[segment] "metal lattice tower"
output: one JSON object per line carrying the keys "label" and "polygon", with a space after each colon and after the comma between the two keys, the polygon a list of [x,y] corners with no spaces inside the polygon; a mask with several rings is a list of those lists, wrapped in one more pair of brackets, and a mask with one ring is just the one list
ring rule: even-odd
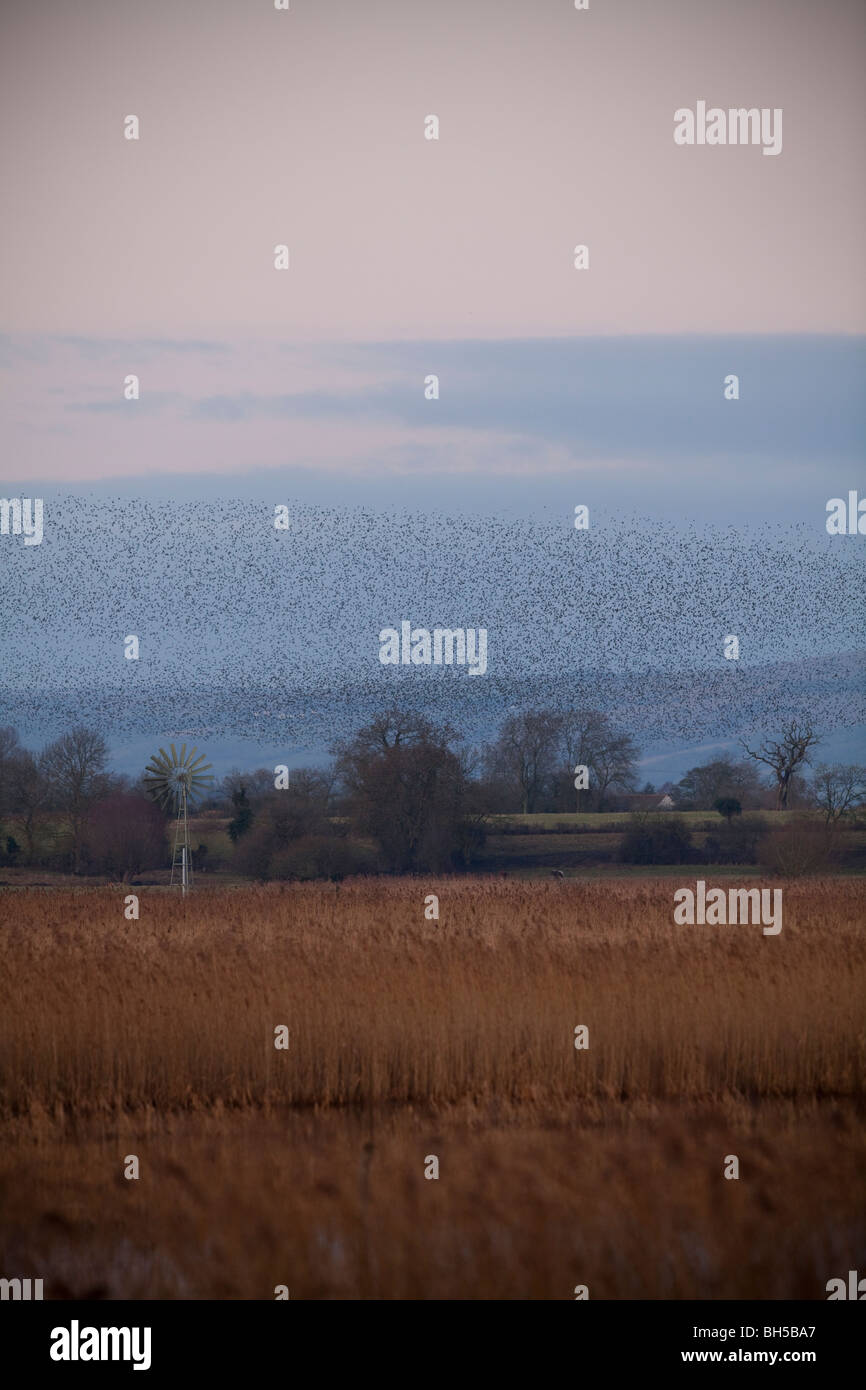
{"label": "metal lattice tower", "polygon": [[165,809],[176,812],[175,831],[170,883],[173,887],[177,877],[184,897],[192,884],[192,867],[189,837],[188,811],[205,789],[213,783],[213,777],[208,771],[212,765],[205,762],[204,754],[196,759],[197,750],[194,746],[187,758],[186,751],[187,745],[183,743],[179,757],[174,745],[170,744],[171,756],[161,747],[148,765],[143,781],[147,794]]}

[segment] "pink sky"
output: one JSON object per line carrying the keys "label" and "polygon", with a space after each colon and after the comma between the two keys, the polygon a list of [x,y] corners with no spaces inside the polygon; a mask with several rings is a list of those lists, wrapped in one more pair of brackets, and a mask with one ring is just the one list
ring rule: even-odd
{"label": "pink sky", "polygon": [[[589,12],[576,12],[569,0],[379,0],[293,0],[289,13],[276,12],[268,0],[44,0],[8,8],[0,22],[4,252],[0,271],[5,326],[13,331],[172,337],[253,335],[297,340],[532,336],[605,333],[864,331],[864,195],[862,160],[866,98],[866,5],[847,0],[728,0],[723,5],[686,0],[592,0]],[[678,148],[673,141],[673,112],[702,98],[716,105],[783,108],[784,150],[772,160],[755,148]],[[293,268],[285,274],[271,268],[274,243],[289,243]],[[123,140],[122,119],[131,112],[141,119],[141,141]],[[590,245],[590,272],[571,268],[575,242]],[[440,142],[423,140],[426,114],[441,118]]]}

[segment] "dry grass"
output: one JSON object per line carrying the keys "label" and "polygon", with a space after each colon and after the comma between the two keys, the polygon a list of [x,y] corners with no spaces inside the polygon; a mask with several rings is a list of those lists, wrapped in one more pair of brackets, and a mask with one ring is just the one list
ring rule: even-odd
{"label": "dry grass", "polygon": [[[866,1062],[866,972],[857,923],[864,891],[856,880],[785,887],[783,932],[766,938],[757,926],[683,928],[672,925],[673,886],[662,883],[525,885],[452,880],[244,890],[222,895],[199,893],[185,902],[165,894],[143,896],[139,922],[124,920],[122,892],[114,890],[7,897],[13,918],[3,929],[0,1113],[19,1114],[40,1107],[72,1113],[151,1106],[160,1110],[214,1105],[454,1104],[468,1099],[546,1110],[593,1098],[694,1099],[732,1095],[753,1097],[850,1096],[859,1092]],[[590,1050],[575,1052],[572,1034],[577,1023],[589,1026]],[[288,1024],[292,1041],[287,1053],[274,1050],[274,1027]],[[440,895],[439,923],[424,918],[424,896]]]}
{"label": "dry grass", "polygon": [[[44,1276],[47,1296],[272,1299],[276,1284],[288,1284],[292,1298],[570,1298],[577,1283],[588,1284],[591,1298],[825,1298],[826,1280],[862,1265],[866,1220],[863,1137],[845,1106],[730,1105],[677,1113],[616,1103],[550,1127],[481,1125],[475,1110],[429,1119],[410,1112],[379,1116],[374,1131],[357,1116],[297,1114],[148,1117],[61,1143],[43,1129],[37,1143],[20,1138],[6,1154],[0,1191],[0,1264],[4,1272]],[[133,1152],[141,1159],[140,1181],[122,1179],[123,1158]],[[740,1181],[723,1180],[723,1158],[733,1152],[740,1157]],[[439,1156],[440,1180],[424,1180],[424,1159]]]}
{"label": "dry grass", "polygon": [[[538,884],[428,879],[197,893],[185,903],[165,893],[141,894],[141,920],[125,921],[121,889],[0,896],[0,1109],[6,1135],[0,1167],[0,1272],[43,1275],[48,1293],[118,1297],[272,1297],[275,1283],[288,1283],[294,1297],[569,1297],[575,1282],[588,1283],[592,1297],[824,1297],[825,1280],[858,1265],[866,1235],[866,1143],[862,1126],[866,977],[862,945],[863,887],[856,879],[785,883],[783,933],[765,938],[759,926],[674,927],[672,881]],[[143,1163],[138,1183],[121,1177],[123,1156],[134,1151]],[[741,1158],[740,1182],[721,1177],[729,1152]],[[574,1025],[589,1025],[590,1050],[573,1049]],[[274,1050],[274,1026],[290,1026],[290,1050]],[[440,921],[425,920],[424,897],[439,894]],[[424,1181],[424,1157],[440,1158],[440,1181]]]}

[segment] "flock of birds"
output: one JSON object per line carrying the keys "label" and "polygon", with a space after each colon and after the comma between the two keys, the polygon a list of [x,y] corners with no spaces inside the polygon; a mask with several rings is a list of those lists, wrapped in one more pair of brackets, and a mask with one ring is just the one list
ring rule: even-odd
{"label": "flock of birds", "polygon": [[[645,747],[738,736],[804,713],[825,731],[866,723],[861,653],[865,579],[856,541],[812,534],[807,528],[689,529],[594,518],[589,531],[574,531],[567,513],[544,520],[291,506],[288,530],[273,526],[274,508],[258,502],[105,500],[78,495],[46,502],[43,544],[26,548],[13,536],[0,537],[4,600],[0,621],[0,723],[15,723],[23,739],[52,735],[78,722],[95,726],[115,744],[133,736],[190,736],[206,747],[208,738],[240,736],[293,749],[320,750],[394,703],[455,725],[472,741],[489,735],[503,715],[524,707],[604,708]],[[488,633],[488,674],[468,679],[465,667],[383,667],[379,661],[379,630],[405,620],[419,626],[484,627]],[[739,636],[740,660],[724,659],[727,635]],[[139,637],[138,660],[125,659],[124,638]]]}

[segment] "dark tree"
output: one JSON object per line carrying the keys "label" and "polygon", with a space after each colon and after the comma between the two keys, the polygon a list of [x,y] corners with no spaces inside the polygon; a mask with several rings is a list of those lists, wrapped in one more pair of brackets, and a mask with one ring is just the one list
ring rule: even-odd
{"label": "dark tree", "polygon": [[423,717],[392,710],[361,730],[351,742],[336,746],[338,772],[346,792],[348,810],[358,831],[377,840],[385,867],[393,871],[441,870],[465,864],[481,837],[481,818],[474,803],[466,763],[456,746],[460,739],[449,726],[438,728]]}
{"label": "dark tree", "polygon": [[831,765],[821,764],[816,770],[811,790],[815,802],[823,814],[826,825],[831,825],[855,813],[866,804],[866,768],[856,765]]}
{"label": "dark tree", "polygon": [[230,839],[234,843],[246,833],[248,832],[253,822],[253,811],[250,805],[245,786],[242,784],[233,791],[231,798],[235,811],[235,815],[228,825],[227,829]]}
{"label": "dark tree", "polygon": [[[631,737],[613,724],[607,715],[597,710],[572,710],[561,716],[559,756],[565,761],[570,798],[575,797],[578,811],[590,806],[601,812],[611,791],[628,789],[633,786],[639,750]],[[589,772],[589,788],[584,790],[573,789],[574,769],[578,765],[587,767]]]}
{"label": "dark tree", "polygon": [[742,744],[749,757],[770,767],[774,774],[777,788],[776,809],[783,810],[787,808],[791,779],[801,763],[809,761],[809,749],[820,741],[810,722],[791,719],[778,740],[767,739],[756,752]]}
{"label": "dark tree", "polygon": [[676,800],[681,806],[696,810],[715,809],[716,800],[723,798],[734,798],[742,804],[757,801],[762,790],[758,769],[748,762],[724,756],[688,770],[677,786]]}
{"label": "dark tree", "polygon": [[562,717],[553,711],[523,711],[504,720],[496,742],[484,749],[484,762],[487,779],[506,788],[512,808],[525,814],[540,811],[542,801],[551,789],[557,765],[557,746],[562,730]]}
{"label": "dark tree", "polygon": [[12,803],[26,837],[28,858],[33,861],[36,850],[36,831],[51,800],[51,786],[44,769],[43,759],[38,759],[28,750],[22,749],[14,761],[11,771],[10,780]]}
{"label": "dark tree", "polygon": [[115,793],[89,808],[83,830],[82,856],[91,872],[114,875],[124,881],[145,869],[161,867],[166,861],[165,820],[163,812],[150,798],[137,793]]}
{"label": "dark tree", "polygon": [[48,783],[51,800],[66,816],[71,839],[73,868],[76,872],[80,871],[84,823],[89,810],[110,788],[111,782],[106,773],[107,749],[105,742],[97,732],[79,726],[54,742],[45,749],[40,760],[43,773]]}

